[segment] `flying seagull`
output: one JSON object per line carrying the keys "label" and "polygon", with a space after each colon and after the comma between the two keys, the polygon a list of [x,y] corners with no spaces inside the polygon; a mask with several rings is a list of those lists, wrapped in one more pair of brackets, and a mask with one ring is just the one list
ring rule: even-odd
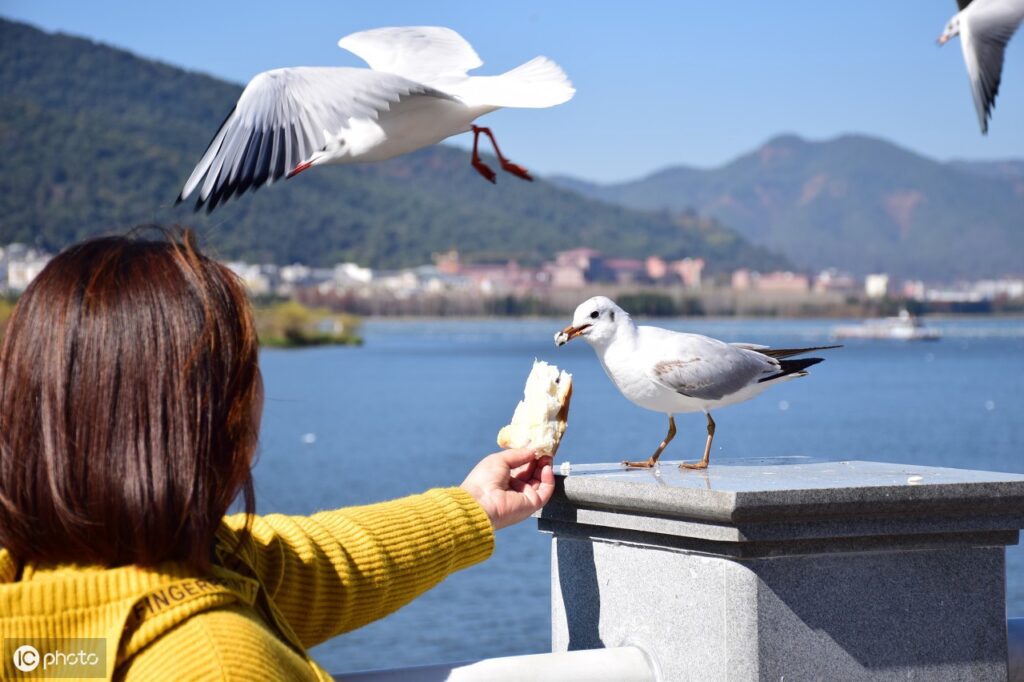
{"label": "flying seagull", "polygon": [[959,34],[972,93],[982,133],[987,135],[988,123],[1000,84],[1006,46],[1024,18],[1024,0],[957,0],[958,12],[949,21],[938,41],[941,46]]}
{"label": "flying seagull", "polygon": [[478,117],[503,107],[544,108],[567,102],[576,92],[564,72],[555,62],[540,56],[498,76],[470,76],[466,74],[483,63],[469,43],[453,30],[441,27],[394,27],[357,32],[341,39],[338,45],[362,58],[371,68],[319,67],[280,68],[260,73],[251,80],[213,138],[179,195],[179,203],[198,190],[197,210],[206,205],[208,212],[229,198],[319,165],[380,161],[440,142],[450,136],[471,131],[475,134],[471,164],[487,181],[495,182],[495,172],[480,160],[477,148],[480,134],[488,136],[504,171],[531,181],[528,171],[504,158],[490,130],[473,124]]}
{"label": "flying seagull", "polygon": [[702,335],[675,332],[652,326],[637,326],[626,312],[608,298],[599,296],[589,299],[576,308],[572,324],[556,334],[555,341],[558,347],[577,337],[582,338],[592,346],[607,375],[627,399],[641,407],[666,414],[669,422],[668,433],[653,454],[645,461],[623,461],[626,467],[652,468],[676,433],[674,413],[705,412],[707,424],[707,438],[702,459],[697,463],[681,463],[680,468],[707,469],[715,428],[711,410],[749,400],[772,386],[807,374],[807,368],[824,360],[820,358],[787,359],[807,352],[840,347],[831,346],[791,349],[774,349],[753,344],[728,343]]}

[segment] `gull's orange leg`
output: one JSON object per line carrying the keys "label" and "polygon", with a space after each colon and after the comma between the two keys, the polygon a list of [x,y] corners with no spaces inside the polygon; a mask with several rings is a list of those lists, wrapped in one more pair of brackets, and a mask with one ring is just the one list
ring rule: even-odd
{"label": "gull's orange leg", "polygon": [[708,469],[709,457],[715,431],[715,423],[710,414],[706,412],[707,422],[707,439],[702,461],[695,463],[681,463],[679,468],[694,469]]}
{"label": "gull's orange leg", "polygon": [[474,135],[473,147],[472,151],[471,164],[485,179],[493,184],[496,184],[496,173],[480,159],[478,152],[478,141],[480,133],[483,129],[474,125],[472,128]]}
{"label": "gull's orange leg", "polygon": [[677,433],[673,415],[669,415],[669,426],[668,433],[659,446],[647,461],[623,461],[622,464],[627,467],[636,468],[652,468],[657,462],[660,456],[666,447],[672,440]]}
{"label": "gull's orange leg", "polygon": [[487,135],[491,142],[503,170],[527,181],[533,180],[526,169],[516,164],[511,162],[503,156],[492,132],[489,128],[484,127],[480,127],[473,125],[472,129],[474,133],[474,158],[479,161],[476,151],[476,142],[480,133]]}

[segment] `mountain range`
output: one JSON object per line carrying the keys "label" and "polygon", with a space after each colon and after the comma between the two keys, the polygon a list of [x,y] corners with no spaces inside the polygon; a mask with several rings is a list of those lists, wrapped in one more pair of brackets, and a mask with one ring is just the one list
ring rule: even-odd
{"label": "mountain range", "polygon": [[47,33],[22,23],[0,21],[0,243],[19,241],[54,250],[89,235],[122,230],[140,223],[181,223],[196,226],[216,255],[259,262],[329,264],[349,260],[376,267],[400,267],[429,262],[432,253],[456,247],[470,260],[520,259],[530,263],[550,258],[556,250],[586,246],[619,256],[704,257],[712,270],[789,267],[788,260],[748,241],[716,220],[691,215],[629,208],[588,198],[540,179],[530,184],[503,174],[496,187],[485,182],[471,169],[466,151],[441,145],[382,163],[318,169],[226,204],[210,215],[192,213],[187,205],[174,206],[174,199],[211,136],[242,91],[240,86],[68,35]]}
{"label": "mountain range", "polygon": [[774,138],[756,150],[717,168],[670,167],[633,181],[602,185],[571,177],[551,178],[558,184],[591,197],[638,209],[696,212],[722,221],[756,244],[781,253],[803,268],[837,267],[858,274],[881,272],[946,281],[959,277],[981,277],[1024,272],[1024,160],[991,162],[938,162],[881,139],[860,135],[847,135],[824,141],[810,141],[791,134]]}

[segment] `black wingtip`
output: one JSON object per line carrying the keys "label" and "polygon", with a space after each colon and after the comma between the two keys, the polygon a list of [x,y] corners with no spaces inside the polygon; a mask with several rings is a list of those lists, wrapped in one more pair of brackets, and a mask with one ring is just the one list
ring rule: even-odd
{"label": "black wingtip", "polygon": [[779,360],[780,371],[777,373],[759,380],[759,383],[771,381],[790,375],[801,375],[806,373],[805,370],[810,367],[824,361],[824,358],[803,358],[792,360]]}

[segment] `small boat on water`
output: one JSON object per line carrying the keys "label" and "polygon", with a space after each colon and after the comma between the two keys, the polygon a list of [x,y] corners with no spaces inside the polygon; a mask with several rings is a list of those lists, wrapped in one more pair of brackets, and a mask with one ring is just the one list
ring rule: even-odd
{"label": "small boat on water", "polygon": [[903,308],[898,316],[867,320],[858,325],[853,325],[836,327],[833,331],[833,336],[838,339],[875,339],[898,340],[926,340],[933,341],[941,338],[941,334],[938,330],[926,327],[919,319]]}

